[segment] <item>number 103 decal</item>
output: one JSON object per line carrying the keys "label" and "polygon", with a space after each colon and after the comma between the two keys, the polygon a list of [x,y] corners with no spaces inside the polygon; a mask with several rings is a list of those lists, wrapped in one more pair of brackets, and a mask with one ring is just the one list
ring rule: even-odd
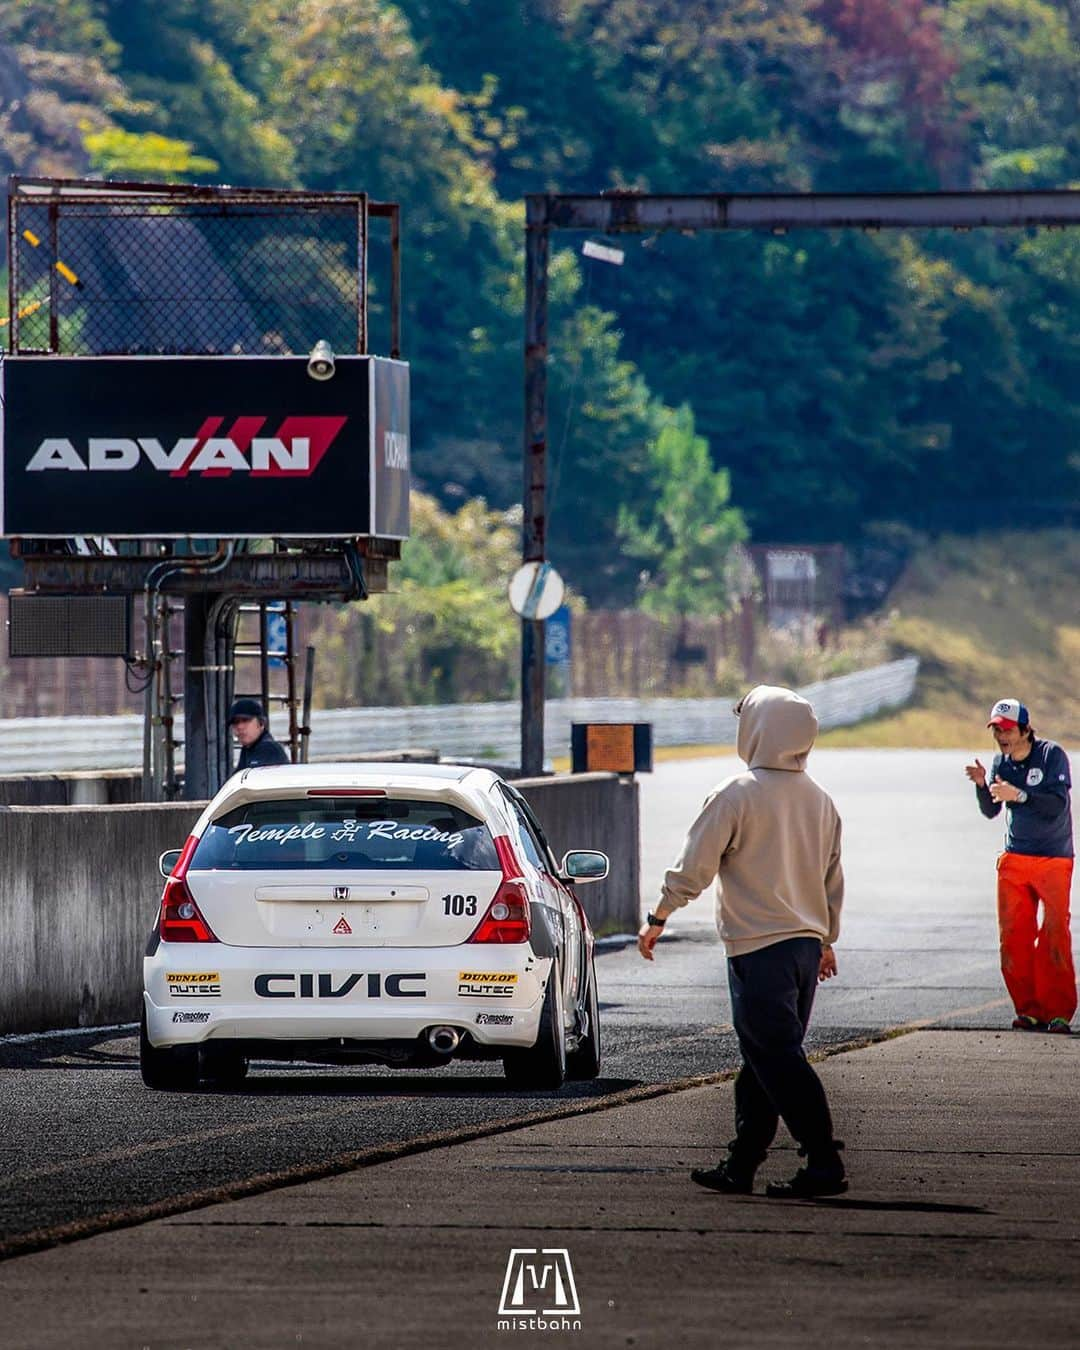
{"label": "number 103 decal", "polygon": [[449,915],[460,916],[464,915],[473,916],[477,915],[477,897],[473,895],[449,894],[442,897],[442,901],[444,905],[444,914]]}

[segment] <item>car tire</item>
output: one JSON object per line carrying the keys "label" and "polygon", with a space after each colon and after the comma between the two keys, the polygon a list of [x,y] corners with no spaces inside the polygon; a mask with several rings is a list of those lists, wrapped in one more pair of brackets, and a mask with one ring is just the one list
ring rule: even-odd
{"label": "car tire", "polygon": [[567,1071],[567,1061],[563,1012],[562,979],[560,963],[557,958],[552,963],[545,993],[537,1039],[532,1048],[508,1050],[503,1059],[505,1076],[513,1088],[534,1090],[558,1090],[564,1083]]}
{"label": "car tire", "polygon": [[599,1075],[601,1067],[601,1037],[595,967],[591,960],[588,969],[588,986],[585,1003],[587,1026],[584,1034],[580,1037],[578,1045],[567,1057],[567,1078],[578,1081],[593,1079]]}
{"label": "car tire", "polygon": [[194,1091],[198,1085],[199,1067],[197,1045],[155,1048],[148,1039],[146,1012],[144,1007],[141,1015],[139,1056],[140,1070],[143,1082],[148,1088],[170,1091]]}

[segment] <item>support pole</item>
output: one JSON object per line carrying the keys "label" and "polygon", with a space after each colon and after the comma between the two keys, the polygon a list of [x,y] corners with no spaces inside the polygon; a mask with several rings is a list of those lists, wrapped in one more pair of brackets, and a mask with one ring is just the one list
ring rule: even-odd
{"label": "support pole", "polygon": [[260,700],[268,717],[270,712],[270,670],[268,648],[268,625],[267,602],[263,600],[258,603],[258,633],[260,677]]}
{"label": "support pole", "polygon": [[300,763],[308,763],[311,728],[311,711],[313,695],[313,690],[315,655],[315,647],[310,645],[306,647],[306,655],[303,694],[302,723],[300,729]]}
{"label": "support pole", "polygon": [[210,612],[215,660],[214,668],[209,674],[210,693],[207,705],[207,716],[210,729],[209,752],[211,759],[210,795],[216,793],[230,775],[233,767],[231,737],[227,719],[228,711],[234,696],[235,649],[239,615],[238,597],[219,593],[213,597],[214,602]]}
{"label": "support pole", "polygon": [[172,617],[175,611],[167,595],[162,595],[160,603],[161,643],[161,716],[163,755],[163,796],[165,800],[175,800],[177,793],[175,719],[175,708],[176,700],[172,690],[172,661],[175,655],[171,645]]}
{"label": "support pole", "polygon": [[144,619],[146,678],[144,689],[141,801],[146,802],[154,801],[153,758],[154,686],[155,682],[153,604],[151,597],[147,594],[144,604]]}
{"label": "support pole", "polygon": [[401,251],[400,228],[400,209],[396,204],[391,209],[390,222],[391,270],[390,293],[391,324],[390,357],[398,360],[401,355],[402,331],[401,326]]}
{"label": "support pole", "polygon": [[237,601],[227,593],[205,592],[186,597],[184,611],[185,660],[184,677],[185,766],[183,797],[188,800],[204,800],[216,793],[231,771],[230,733],[227,723],[227,712],[232,695]]}
{"label": "support pole", "polygon": [[203,593],[186,596],[184,607],[184,719],[185,765],[183,797],[188,800],[204,800],[210,796],[210,773],[207,713],[207,696],[208,682],[206,678],[208,619],[214,596]]}
{"label": "support pole", "polygon": [[292,600],[285,603],[285,619],[286,635],[284,660],[287,680],[287,693],[286,697],[288,714],[290,758],[292,763],[301,762],[301,735],[298,717],[296,639],[296,612]]}
{"label": "support pole", "polygon": [[[538,222],[544,214],[533,205],[545,202],[543,198],[528,198],[527,203],[525,293],[525,409],[522,562],[546,560],[546,446],[548,330],[547,295],[549,249],[549,228]],[[545,691],[544,622],[523,620],[521,651],[521,771],[527,775],[541,774],[544,762],[544,709]]]}

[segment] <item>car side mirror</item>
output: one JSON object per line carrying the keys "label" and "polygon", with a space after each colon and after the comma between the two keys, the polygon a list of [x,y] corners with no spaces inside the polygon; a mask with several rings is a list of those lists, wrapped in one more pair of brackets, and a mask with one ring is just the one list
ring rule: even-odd
{"label": "car side mirror", "polygon": [[564,878],[580,883],[604,880],[609,875],[609,859],[604,853],[597,851],[578,850],[567,852],[562,859],[561,872]]}
{"label": "car side mirror", "polygon": [[161,875],[166,878],[170,876],[174,869],[181,855],[182,849],[172,849],[164,852],[160,855],[158,864]]}

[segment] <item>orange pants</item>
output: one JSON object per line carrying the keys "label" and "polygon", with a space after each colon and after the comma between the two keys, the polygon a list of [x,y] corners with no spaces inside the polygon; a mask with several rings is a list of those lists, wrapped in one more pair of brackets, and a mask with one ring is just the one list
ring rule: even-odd
{"label": "orange pants", "polygon": [[[1048,1023],[1053,1018],[1071,1019],[1077,1007],[1077,988],[1072,956],[1070,926],[1070,890],[1074,859],[1058,857],[1038,857],[1006,852],[999,856],[997,896],[1002,974],[1017,1013]],[[1041,926],[1038,920],[1038,907],[1041,900],[1043,909]]]}

